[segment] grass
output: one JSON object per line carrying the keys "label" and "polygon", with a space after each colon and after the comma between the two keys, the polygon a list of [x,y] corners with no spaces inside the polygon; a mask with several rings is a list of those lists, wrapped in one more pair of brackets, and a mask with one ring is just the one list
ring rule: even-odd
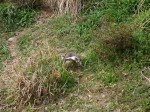
{"label": "grass", "polygon": [[0,69],[1,69],[3,65],[2,66],[2,62],[8,58],[9,51],[8,50],[8,49],[5,44],[1,42],[0,49],[0,58],[1,56],[0,63]]}
{"label": "grass", "polygon": [[8,33],[8,34],[1,32],[0,37],[0,58],[1,56],[0,61],[0,69],[2,69],[3,65],[2,63],[7,59],[8,59],[12,58],[10,57],[10,53],[8,48],[6,44],[6,41],[9,37],[10,36],[14,35],[14,33]]}
{"label": "grass", "polygon": [[35,11],[31,9],[24,7],[19,7],[13,4],[9,3],[1,3],[0,6],[0,18],[1,26],[3,31],[14,31],[19,28],[22,27],[26,27],[30,25],[34,22],[35,15]]}
{"label": "grass", "polygon": [[0,3],[0,33],[1,33],[0,36],[0,58],[1,56],[0,61],[0,68],[1,70],[3,65],[2,62],[3,62],[7,59],[10,59],[11,57],[9,53],[8,46],[6,44],[7,39],[13,36],[14,36],[16,30],[22,27],[27,27],[33,23],[34,21],[35,14],[34,10],[23,7],[18,7],[15,5],[9,2],[5,3],[6,2],[2,3],[4,2]]}
{"label": "grass", "polygon": [[[148,31],[149,23],[149,10],[147,7],[147,1],[145,1],[141,9],[141,1],[116,0],[104,1],[100,2],[95,6],[95,2],[87,2],[86,6],[78,16],[77,21],[74,18],[67,15],[51,18],[45,23],[37,27],[33,27],[32,31],[27,32],[27,33],[19,38],[17,44],[17,48],[19,55],[19,59],[16,66],[14,67],[16,80],[16,89],[13,91],[15,95],[20,97],[15,97],[16,101],[15,103],[16,107],[24,111],[36,111],[40,110],[55,111],[122,111],[120,112],[131,111],[148,112],[150,109],[150,88],[148,80],[142,77],[141,71],[142,71],[144,67],[149,67],[149,52],[150,48],[149,43],[149,35]],[[83,67],[75,73],[70,71],[66,71],[62,65],[59,59],[62,53],[72,50],[80,54],[83,65]],[[149,78],[149,69],[144,70],[143,75]],[[12,98],[7,97],[8,101]],[[45,99],[51,100],[49,102]]]}

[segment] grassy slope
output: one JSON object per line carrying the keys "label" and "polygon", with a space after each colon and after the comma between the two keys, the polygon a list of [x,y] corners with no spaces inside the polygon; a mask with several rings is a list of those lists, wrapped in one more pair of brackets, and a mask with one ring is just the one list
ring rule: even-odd
{"label": "grassy slope", "polygon": [[0,47],[0,70],[2,67],[2,62],[7,59],[10,58],[9,53],[9,51],[6,44],[6,40],[7,40],[11,37],[15,35],[15,31],[20,28],[22,27],[26,27],[32,24],[34,20],[35,14],[35,12],[33,10],[25,8],[19,8],[15,5],[11,3],[8,0],[5,4],[5,1],[4,3],[0,3],[0,44],[1,42]]}
{"label": "grassy slope", "polygon": [[[116,2],[116,6],[110,3],[105,4],[101,3],[95,10],[93,7],[85,8],[84,13],[80,15],[77,21],[69,16],[63,16],[50,19],[45,23],[41,25],[34,27],[31,32],[27,32],[27,34],[19,38],[17,47],[23,64],[28,57],[32,57],[35,62],[33,66],[35,67],[38,64],[44,59],[48,60],[51,53],[55,54],[54,59],[59,57],[61,53],[64,53],[70,50],[76,51],[78,53],[83,55],[82,60],[84,67],[76,74],[81,76],[75,78],[79,83],[74,86],[71,93],[69,91],[67,96],[48,106],[43,106],[46,110],[57,111],[73,111],[77,110],[82,111],[135,111],[143,112],[141,111],[148,111],[150,108],[150,88],[149,84],[147,80],[143,79],[141,75],[141,71],[145,66],[149,66],[149,46],[148,39],[149,41],[148,27],[150,26],[142,24],[149,18],[149,10],[143,9],[137,14],[129,7],[136,3],[126,4],[122,4],[119,8]],[[102,41],[100,37],[116,37],[112,34],[121,32],[120,30],[117,32],[111,29],[116,28],[122,24],[129,25],[135,29],[131,33],[133,40],[132,46],[132,50],[128,49],[123,52],[113,51],[112,57],[108,55],[110,47],[106,48],[100,45]],[[36,71],[40,71],[41,68],[32,69],[30,66],[23,70],[19,71],[29,75]],[[42,62],[40,66],[44,66],[43,70],[45,70],[44,73],[49,73],[49,69],[44,69],[50,64]],[[56,59],[53,64],[58,69],[62,69],[59,64],[59,60]],[[31,104],[25,108],[24,112],[25,111],[32,111]],[[149,77],[148,70],[144,72],[145,76]],[[42,57],[38,56],[38,55],[42,54]],[[101,7],[101,5],[105,6],[107,7]],[[126,31],[126,28],[122,30]],[[109,32],[113,31],[113,33]]]}

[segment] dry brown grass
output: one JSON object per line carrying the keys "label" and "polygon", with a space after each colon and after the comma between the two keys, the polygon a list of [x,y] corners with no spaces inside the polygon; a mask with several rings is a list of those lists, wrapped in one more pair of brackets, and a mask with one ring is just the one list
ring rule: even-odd
{"label": "dry brown grass", "polygon": [[56,68],[56,67],[53,62],[53,60],[55,57],[56,56],[53,50],[47,51],[46,51],[43,49],[41,49],[41,50],[37,52],[32,54],[26,61],[22,61],[22,62],[18,64],[23,66],[21,67],[16,69],[17,75],[16,87],[17,89],[15,93],[18,97],[16,98],[18,106],[19,107],[21,107],[29,103],[29,102],[33,104],[33,105],[37,105],[43,103],[47,103],[52,101],[56,98],[58,90],[59,91],[61,91],[59,87],[58,89],[58,83],[60,79],[60,73]]}
{"label": "dry brown grass", "polygon": [[45,4],[49,4],[49,5],[53,10],[57,9],[57,10],[60,14],[69,13],[73,16],[76,16],[77,14],[81,9],[81,0],[46,0],[42,2],[45,2]]}
{"label": "dry brown grass", "polygon": [[[21,111],[25,106],[31,104],[33,107],[42,104],[47,104],[56,100],[57,100],[60,96],[65,94],[65,90],[64,89],[67,84],[67,82],[65,82],[66,78],[62,78],[63,76],[63,69],[59,63],[59,57],[55,49],[50,47],[47,40],[42,41],[41,39],[40,44],[36,50],[31,51],[28,58],[23,57],[19,56],[16,60],[15,63],[10,70],[12,74],[7,74],[10,75],[13,81],[13,83],[11,80],[11,83],[7,83],[7,86],[8,90],[12,90],[10,95],[8,95],[6,99],[11,103],[10,105],[18,111],[19,110]],[[15,102],[11,102],[12,97],[15,97],[13,98]],[[67,74],[68,73],[64,74],[67,75]],[[75,82],[70,82],[73,83]]]}
{"label": "dry brown grass", "polygon": [[123,23],[116,26],[114,22],[112,21],[114,20],[109,19],[104,17],[104,18],[100,20],[100,24],[102,25],[101,28],[98,28],[95,33],[96,34],[95,38],[96,36],[96,41],[97,41],[99,45],[98,44],[98,48],[95,48],[95,50],[99,55],[99,53],[103,56],[105,57],[106,55],[106,57],[115,54],[113,53],[117,51],[121,52],[125,52],[124,51],[132,49],[132,39],[133,25],[132,28],[130,24],[123,24]]}
{"label": "dry brown grass", "polygon": [[59,12],[62,13],[71,13],[72,16],[78,15],[76,14],[80,11],[81,7],[81,0],[58,0],[58,4]]}
{"label": "dry brown grass", "polygon": [[46,6],[47,9],[48,7],[54,11],[56,11],[60,13],[60,14],[69,13],[73,16],[76,16],[77,14],[81,9],[81,0],[12,0],[20,6],[27,6],[31,7],[42,6]]}
{"label": "dry brown grass", "polygon": [[108,33],[108,37],[105,37],[101,39],[109,46],[109,48],[115,49],[121,51],[123,51],[131,47],[131,41],[132,35],[130,26],[122,24],[118,27],[115,27],[111,28],[109,32]]}
{"label": "dry brown grass", "polygon": [[[27,63],[24,62],[23,67],[16,69],[20,71],[18,71],[16,87],[17,89],[16,93],[18,97],[17,98],[18,105],[19,107],[23,105],[23,106],[29,103],[29,102],[35,105],[43,103],[47,103],[53,101],[55,98],[55,92],[56,94],[58,90],[59,92],[57,85],[60,78],[60,73],[54,66],[51,62],[53,61],[53,59],[52,55],[45,55],[45,52],[40,52],[35,55],[30,57],[27,59]],[[21,68],[24,68],[22,71]],[[44,68],[45,67],[47,68]]]}

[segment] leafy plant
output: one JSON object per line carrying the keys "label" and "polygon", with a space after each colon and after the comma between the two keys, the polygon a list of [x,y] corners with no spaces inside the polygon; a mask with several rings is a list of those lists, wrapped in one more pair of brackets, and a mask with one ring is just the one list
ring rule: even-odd
{"label": "leafy plant", "polygon": [[0,20],[2,23],[2,27],[6,30],[4,31],[9,31],[17,29],[19,27],[26,27],[30,25],[34,22],[35,12],[31,9],[23,7],[19,7],[12,5],[8,5],[4,7],[1,7],[0,10]]}

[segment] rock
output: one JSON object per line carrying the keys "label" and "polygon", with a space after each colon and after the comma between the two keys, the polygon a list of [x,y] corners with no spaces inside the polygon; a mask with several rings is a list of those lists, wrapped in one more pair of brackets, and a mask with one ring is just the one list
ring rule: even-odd
{"label": "rock", "polygon": [[16,44],[16,38],[14,37],[10,38],[8,40],[8,45],[12,44],[12,45]]}

